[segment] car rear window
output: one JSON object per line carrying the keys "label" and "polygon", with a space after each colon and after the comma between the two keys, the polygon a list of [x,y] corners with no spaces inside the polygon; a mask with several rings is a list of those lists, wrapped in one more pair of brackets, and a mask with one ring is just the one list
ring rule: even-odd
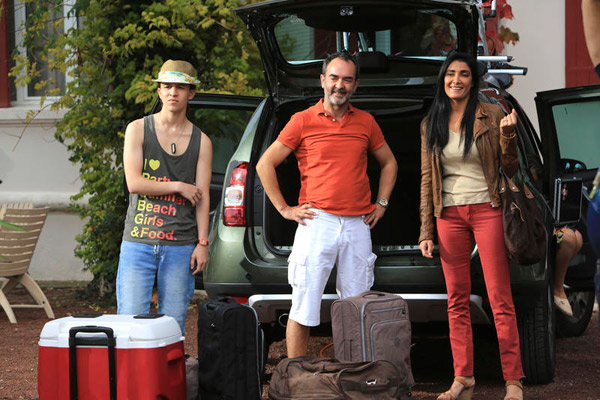
{"label": "car rear window", "polygon": [[[450,51],[458,49],[458,35],[456,25],[440,10],[413,10],[409,13],[394,15],[388,18],[379,18],[377,23],[367,23],[363,19],[347,22],[337,15],[329,15],[325,9],[318,19],[312,14],[301,15],[302,13],[286,15],[274,26],[274,32],[281,53],[288,63],[301,63],[324,59],[327,55],[346,48],[351,52],[370,51],[378,51],[390,56],[433,57],[446,56]],[[347,13],[360,13],[360,10],[349,7]]]}
{"label": "car rear window", "polygon": [[237,147],[244,132],[245,128],[254,111],[244,110],[195,109],[194,104],[190,104],[193,111],[189,113],[188,118],[195,124],[208,134],[211,140],[213,149],[213,174],[225,174],[228,163]]}

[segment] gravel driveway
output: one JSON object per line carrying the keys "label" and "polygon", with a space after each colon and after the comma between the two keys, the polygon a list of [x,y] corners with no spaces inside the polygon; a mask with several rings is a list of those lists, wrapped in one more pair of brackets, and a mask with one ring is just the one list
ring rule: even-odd
{"label": "gravel driveway", "polygon": [[[597,326],[598,314],[596,310],[589,325],[582,337],[557,339],[556,374],[554,382],[544,385],[527,386],[525,390],[525,399],[554,400],[600,400],[600,335]],[[37,342],[42,328],[48,320],[42,310],[19,309],[15,311],[18,323],[10,324],[4,312],[0,312],[0,399],[37,399]],[[412,359],[416,385],[413,392],[413,399],[435,399],[438,394],[448,388],[452,379],[452,369],[446,324],[428,325],[414,327]],[[475,400],[502,399],[504,392],[496,341],[493,329],[489,327],[478,327],[475,332],[475,363],[477,384],[474,394]],[[58,318],[82,312],[101,312],[114,313],[115,309],[95,308],[87,301],[81,300],[74,289],[46,288],[45,292]],[[197,355],[196,330],[197,307],[191,306],[186,327],[188,335],[185,345],[187,354]],[[271,345],[266,373],[267,380],[273,368],[285,355],[285,341]],[[331,337],[311,338],[310,355],[318,355],[323,346],[331,342]],[[25,297],[22,291],[15,289],[10,299],[18,300]],[[267,398],[268,385],[266,384],[263,398]],[[325,352],[326,357],[333,354]]]}

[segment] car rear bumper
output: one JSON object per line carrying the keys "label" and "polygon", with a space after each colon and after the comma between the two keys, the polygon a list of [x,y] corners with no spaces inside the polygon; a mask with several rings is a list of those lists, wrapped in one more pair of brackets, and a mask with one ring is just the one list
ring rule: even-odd
{"label": "car rear bumper", "polygon": [[[410,322],[417,323],[447,320],[447,294],[406,293],[398,294],[407,302],[409,310]],[[291,306],[291,294],[259,294],[248,297],[248,305],[255,309],[261,323],[269,323],[275,321],[284,321]],[[483,307],[483,297],[476,295],[470,295],[471,309],[471,317],[472,323],[481,324],[488,324],[491,322]],[[321,315],[321,322],[331,322],[330,312],[332,302],[340,298],[334,294],[324,294],[322,298]]]}

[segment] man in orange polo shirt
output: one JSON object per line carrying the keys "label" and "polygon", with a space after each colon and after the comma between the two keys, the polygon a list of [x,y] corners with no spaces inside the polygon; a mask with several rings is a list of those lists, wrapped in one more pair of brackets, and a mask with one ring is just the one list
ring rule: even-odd
{"label": "man in orange polo shirt", "polygon": [[[286,331],[288,358],[307,354],[310,327],[319,325],[321,299],[331,270],[337,264],[337,290],[341,298],[355,296],[371,288],[374,279],[373,270],[376,257],[372,252],[370,231],[384,215],[397,176],[397,163],[374,118],[368,113],[352,107],[349,102],[359,83],[357,62],[346,52],[331,54],[324,62],[320,78],[325,97],[308,109],[293,115],[276,140],[265,152],[257,164],[257,170],[269,199],[284,218],[298,222],[292,253],[289,258],[288,279],[292,289],[292,303]],[[275,170],[293,151],[300,169],[301,185],[298,206],[291,206],[286,203],[280,190]],[[369,180],[366,172],[368,151],[372,154],[382,167],[376,204],[372,204]]]}

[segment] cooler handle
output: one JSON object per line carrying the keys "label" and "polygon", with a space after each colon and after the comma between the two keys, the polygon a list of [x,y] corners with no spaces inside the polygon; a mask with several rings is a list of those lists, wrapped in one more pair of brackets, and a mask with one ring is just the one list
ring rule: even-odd
{"label": "cooler handle", "polygon": [[168,362],[170,362],[184,358],[185,358],[185,355],[181,349],[177,348],[174,349],[168,352],[166,357]]}
{"label": "cooler handle", "polygon": [[162,317],[166,314],[164,314],[145,313],[141,314],[138,314],[133,316],[134,319],[157,319]]}
{"label": "cooler handle", "polygon": [[[78,400],[77,373],[77,361],[76,348],[78,344],[95,345],[104,345],[108,347],[109,384],[110,390],[110,400],[117,400],[117,394],[115,352],[116,342],[113,331],[110,327],[92,326],[80,326],[69,329],[69,366],[70,388],[70,400]],[[77,333],[104,333],[107,339],[103,341],[95,340],[91,341],[75,337]]]}

